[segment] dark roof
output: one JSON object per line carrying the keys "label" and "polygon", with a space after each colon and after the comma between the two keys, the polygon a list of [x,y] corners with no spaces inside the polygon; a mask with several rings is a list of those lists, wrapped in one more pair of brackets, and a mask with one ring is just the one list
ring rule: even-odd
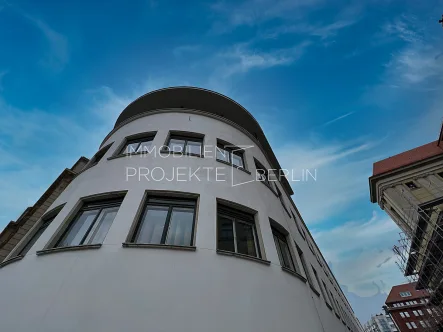
{"label": "dark roof", "polygon": [[[254,117],[242,106],[228,97],[210,90],[193,87],[180,86],[161,89],[150,92],[140,97],[131,103],[122,111],[115,124],[114,129],[127,120],[133,117],[143,113],[147,114],[151,111],[168,108],[178,108],[193,109],[202,111],[225,118],[239,125],[257,139],[263,148],[273,168],[277,169],[281,168],[260,126]],[[289,195],[293,194],[292,188],[286,178],[282,177],[282,184]]]}
{"label": "dark roof", "polygon": [[[398,302],[404,302],[408,301],[422,298],[427,297],[429,297],[429,295],[426,291],[422,290],[417,290],[415,289],[416,285],[415,281],[414,283],[403,284],[395,286],[393,286],[385,302],[386,304]],[[408,291],[412,294],[408,297],[402,297],[400,296],[400,292],[405,292]]]}

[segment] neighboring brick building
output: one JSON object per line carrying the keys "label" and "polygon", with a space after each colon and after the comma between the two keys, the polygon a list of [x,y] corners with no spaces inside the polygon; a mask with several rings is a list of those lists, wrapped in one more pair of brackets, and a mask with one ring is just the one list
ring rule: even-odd
{"label": "neighboring brick building", "polygon": [[9,222],[9,223],[0,234],[0,263],[5,260],[5,259],[11,251],[20,241],[23,237],[34,225],[60,194],[83,168],[88,163],[89,159],[82,157],[69,169],[65,169],[43,194],[33,206],[27,208],[17,220]]}
{"label": "neighboring brick building", "polygon": [[429,294],[424,290],[416,290],[416,283],[411,283],[394,286],[391,290],[385,302],[385,309],[390,315],[397,326],[400,332],[403,332],[411,330],[420,331],[440,331],[439,328],[442,320],[440,315],[440,311],[435,306],[431,306],[429,302]]}

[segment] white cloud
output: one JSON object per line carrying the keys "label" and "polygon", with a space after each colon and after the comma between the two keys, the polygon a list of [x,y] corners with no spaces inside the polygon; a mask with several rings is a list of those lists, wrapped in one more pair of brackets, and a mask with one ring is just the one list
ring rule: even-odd
{"label": "white cloud", "polygon": [[0,71],[0,91],[4,90],[3,89],[3,79],[8,72],[7,70],[2,70],[4,71]]}
{"label": "white cloud", "polygon": [[326,25],[322,24],[315,25],[306,23],[300,23],[293,25],[283,25],[263,33],[263,38],[276,38],[281,35],[288,34],[296,34],[308,36],[314,36],[319,37],[323,40],[332,37],[336,36],[339,31],[347,27],[354,25],[358,20],[345,19],[347,20],[340,20]]}
{"label": "white cloud", "polygon": [[69,45],[67,40],[65,36],[51,28],[47,23],[40,19],[26,13],[22,13],[24,17],[30,21],[43,35],[48,43],[49,47],[49,50],[46,56],[43,60],[43,64],[51,68],[56,71],[60,71],[66,66],[69,61],[70,55]]}
{"label": "white cloud", "polygon": [[323,254],[332,267],[336,276],[340,283],[346,285],[349,291],[363,297],[372,296],[378,293],[380,287],[383,292],[389,292],[391,286],[405,281],[395,263],[396,259],[392,250],[393,245],[398,237],[399,229],[387,215],[380,216],[374,211],[371,219],[367,221],[362,220],[346,223],[326,231],[314,231],[313,235],[322,250]]}
{"label": "white cloud", "polygon": [[198,52],[201,48],[201,46],[199,45],[180,45],[182,46],[178,46],[173,49],[173,53],[175,57],[180,57],[184,55],[185,54]]}
{"label": "white cloud", "polygon": [[311,43],[306,41],[289,48],[284,48],[268,51],[268,52],[251,49],[248,43],[236,45],[227,51],[219,54],[218,57],[226,62],[221,65],[217,74],[220,74],[226,78],[234,74],[247,72],[253,69],[262,69],[291,64],[300,58]]}
{"label": "white cloud", "polygon": [[323,0],[283,0],[279,1],[267,0],[254,0],[250,1],[240,1],[230,2],[220,1],[214,4],[211,8],[219,15],[224,16],[225,20],[215,23],[213,30],[215,32],[225,32],[230,30],[235,27],[244,25],[251,26],[265,22],[277,18],[288,18],[293,19],[297,17],[300,17],[309,10],[314,8],[325,1]]}
{"label": "white cloud", "polygon": [[372,163],[368,153],[374,158],[373,148],[378,145],[381,141],[373,141],[367,144],[368,138],[363,137],[353,141],[347,142],[319,141],[321,142],[306,141],[298,143],[294,142],[285,145],[275,151],[282,167],[286,169],[294,170],[294,179],[301,178],[301,171],[308,169],[312,174],[317,173],[317,180],[315,181],[310,178],[304,182],[291,182],[294,189],[294,200],[300,210],[305,221],[309,224],[320,223],[350,207],[357,200],[368,195],[368,187],[367,180],[371,173]]}
{"label": "white cloud", "polygon": [[346,113],[333,119],[326,122],[319,127],[325,127],[336,122],[349,116],[355,113],[355,111],[351,111],[351,112]]}

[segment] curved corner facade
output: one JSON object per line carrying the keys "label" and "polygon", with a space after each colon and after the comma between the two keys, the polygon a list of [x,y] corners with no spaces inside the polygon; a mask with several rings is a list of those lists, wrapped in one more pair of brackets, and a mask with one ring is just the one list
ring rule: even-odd
{"label": "curved corner facade", "polygon": [[[361,331],[361,327],[352,310],[292,201],[278,165],[260,136],[235,121],[235,114],[224,116],[211,111],[210,102],[214,93],[200,89],[180,87],[169,89],[170,95],[152,110],[146,105],[116,124],[88,165],[68,186],[2,264],[0,271],[0,319],[3,331],[197,331],[323,331],[328,332]],[[184,94],[194,89],[206,99],[205,109],[172,103],[175,91]],[[241,113],[244,119],[252,115]]]}

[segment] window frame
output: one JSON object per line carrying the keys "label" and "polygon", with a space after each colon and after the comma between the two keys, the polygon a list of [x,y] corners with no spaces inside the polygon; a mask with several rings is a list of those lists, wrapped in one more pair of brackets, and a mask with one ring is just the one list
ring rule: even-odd
{"label": "window frame", "polygon": [[[185,132],[171,131],[168,136],[163,148],[162,152],[173,154],[193,156],[203,158],[204,156],[204,135],[197,133]],[[189,142],[197,142],[201,144],[200,154],[185,152]],[[184,142],[183,148],[182,152],[171,150],[169,146],[170,142],[174,139],[179,140],[183,140]]]}
{"label": "window frame", "polygon": [[[246,165],[245,150],[225,141],[218,139],[217,140],[216,149],[215,153],[216,161],[223,163],[244,171],[248,171]],[[226,152],[228,157],[228,161],[220,159],[217,156],[217,152],[220,150]],[[243,166],[234,165],[232,155],[235,155],[241,158],[241,159]]]}
{"label": "window frame", "polygon": [[399,295],[403,298],[412,296],[411,292],[409,291],[403,291],[405,292],[400,292]]}
{"label": "window frame", "polygon": [[[167,193],[158,195],[154,192],[150,193],[148,192],[142,202],[140,212],[136,217],[130,232],[125,243],[126,244],[137,246],[154,246],[177,247],[195,247],[195,234],[198,209],[199,195],[185,194],[181,195],[174,194],[168,195]],[[171,217],[174,207],[183,208],[193,208],[193,217],[191,235],[191,240],[189,245],[178,245],[165,243],[166,241],[171,221]],[[136,241],[142,226],[145,221],[146,213],[149,207],[150,206],[159,206],[168,207],[168,210],[161,237],[160,243],[138,242]]]}
{"label": "window frame", "polygon": [[[267,186],[273,190],[273,189],[270,182],[268,169],[260,162],[255,158],[254,157],[255,171],[256,171],[255,180],[257,180],[257,174],[259,174],[265,177],[265,180],[259,180],[259,182],[263,183]],[[264,170],[265,172],[264,174],[256,172],[259,170]]]}
{"label": "window frame", "polygon": [[[153,142],[155,137],[155,134],[136,138],[132,138],[128,137],[124,140],[124,143],[118,148],[116,156],[129,156],[141,154],[146,154],[150,152],[151,151],[137,151],[142,143]],[[130,144],[137,144],[137,147],[134,152],[125,152]]]}
{"label": "window frame", "polygon": [[295,215],[291,209],[291,212],[294,222],[299,233],[303,240],[306,241],[305,235],[304,235],[300,226],[296,217],[295,216]]}
{"label": "window frame", "polygon": [[[107,235],[100,244],[96,243],[83,243],[89,236],[94,228],[104,208],[118,207],[117,214],[124,200],[124,195],[119,195],[108,195],[104,196],[100,195],[94,199],[85,199],[81,200],[78,208],[63,225],[63,229],[56,234],[54,241],[51,241],[49,246],[43,250],[62,250],[66,248],[79,247],[94,246],[102,244]],[[79,244],[78,245],[58,246],[64,240],[66,235],[70,232],[72,228],[78,219],[86,211],[94,210],[98,209],[99,210],[87,230]],[[110,228],[115,220],[115,216],[109,227]],[[94,237],[92,237],[87,241],[93,241]]]}
{"label": "window frame", "polygon": [[[217,251],[229,253],[242,256],[249,257],[256,259],[262,260],[264,259],[260,245],[256,219],[255,217],[256,213],[246,212],[241,209],[219,201],[217,201],[216,220],[216,247]],[[252,230],[254,243],[254,247],[256,252],[256,256],[245,254],[238,252],[238,246],[236,234],[236,223],[238,222],[243,223],[252,226]],[[219,239],[220,235],[219,231],[220,219],[220,215],[227,216],[232,222],[232,232],[234,247],[234,251],[219,248]]]}
{"label": "window frame", "polygon": [[[52,222],[57,216],[57,214],[44,220],[42,219],[39,224],[35,232],[31,235],[29,239],[27,239],[26,243],[20,250],[17,255],[18,256],[24,257],[35,244]],[[32,243],[31,245],[29,244]]]}
{"label": "window frame", "polygon": [[[65,205],[65,202],[44,213],[43,215],[25,235],[23,238],[9,254],[2,263],[4,263],[7,261],[18,258],[23,258],[35,244],[46,229],[41,233],[34,243],[28,250],[24,255],[23,251],[25,248],[36,235],[40,229],[43,223],[49,220],[51,220],[50,224],[58,215]],[[47,224],[46,228],[50,226]]]}
{"label": "window frame", "polygon": [[[289,270],[293,272],[298,272],[296,261],[293,256],[292,248],[291,248],[289,243],[290,243],[289,233],[285,234],[276,227],[275,226],[271,224],[271,229],[273,236],[277,252],[281,267]],[[281,241],[286,245],[289,256],[290,262],[292,264],[292,268],[288,266],[286,266],[282,252],[282,247],[281,249],[280,241]],[[278,242],[275,241],[275,238],[277,238]],[[271,223],[273,222],[271,219]]]}
{"label": "window frame", "polygon": [[303,252],[301,248],[295,243],[298,256],[300,257],[301,264],[306,276],[306,279],[311,287],[311,288],[313,287],[312,276],[308,268],[307,262],[305,259],[304,253]]}
{"label": "window frame", "polygon": [[321,284],[320,279],[316,270],[315,269],[311,263],[311,268],[313,272],[314,276],[316,280],[321,293],[324,299],[325,303],[327,303],[327,299],[326,299],[324,291]]}
{"label": "window frame", "polygon": [[103,158],[109,150],[110,148],[114,143],[115,142],[111,142],[111,143],[105,146],[98,150],[90,160],[88,164],[86,165],[82,171],[84,171],[88,169],[97,165]]}

